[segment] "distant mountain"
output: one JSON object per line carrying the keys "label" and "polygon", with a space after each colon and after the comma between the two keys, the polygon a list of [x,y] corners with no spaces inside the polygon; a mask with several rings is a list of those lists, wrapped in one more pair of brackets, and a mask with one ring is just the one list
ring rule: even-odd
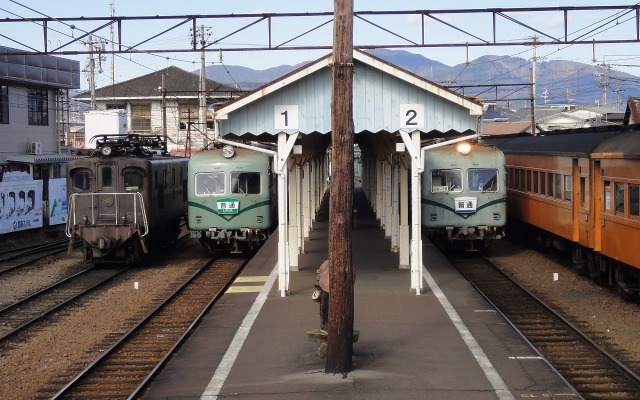
{"label": "distant mountain", "polygon": [[[529,83],[531,63],[527,59],[516,57],[488,55],[476,59],[470,62],[451,66],[432,60],[421,55],[402,50],[375,49],[368,52],[373,55],[397,66],[441,85],[450,86],[455,90],[468,96],[478,95],[486,101],[497,99],[511,99],[511,106],[528,107],[530,92],[529,86],[523,86]],[[536,82],[537,104],[554,103],[575,103],[595,106],[601,98],[601,85],[607,88],[607,105],[611,108],[618,99],[624,109],[627,96],[638,95],[640,79],[633,75],[612,70],[608,71],[606,80],[602,75],[602,69],[598,66],[570,61],[541,61],[536,64]],[[306,64],[306,62],[294,65],[283,65],[263,70],[254,70],[247,67],[214,65],[206,67],[206,77],[225,84],[236,85],[245,90],[251,90],[274,80]],[[504,86],[496,88],[482,87],[471,87],[459,88],[459,86],[492,85],[524,85],[522,86]]]}

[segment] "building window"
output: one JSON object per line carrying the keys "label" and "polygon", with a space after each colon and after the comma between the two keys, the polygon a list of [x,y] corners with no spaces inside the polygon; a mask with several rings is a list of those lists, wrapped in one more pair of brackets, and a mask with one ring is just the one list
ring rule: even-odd
{"label": "building window", "polygon": [[28,124],[30,125],[49,126],[48,117],[48,94],[47,90],[41,89],[28,89]]}
{"label": "building window", "polygon": [[187,130],[189,123],[193,123],[197,125],[198,121],[198,106],[180,106],[180,117],[179,126],[181,130]]}
{"label": "building window", "polygon": [[126,110],[126,104],[122,103],[123,104],[106,104],[106,110],[115,110],[119,109]]}
{"label": "building window", "polygon": [[[179,128],[182,130],[187,130],[189,123],[195,125],[195,127],[199,127],[199,105],[187,105],[185,106],[180,106],[180,113]],[[213,117],[210,112],[206,112],[207,126],[208,129],[213,129]]]}
{"label": "building window", "polygon": [[141,105],[131,105],[131,131],[151,131],[151,108],[150,104],[143,104]]}
{"label": "building window", "polygon": [[8,86],[0,85],[0,124],[9,124],[9,113],[8,90]]}

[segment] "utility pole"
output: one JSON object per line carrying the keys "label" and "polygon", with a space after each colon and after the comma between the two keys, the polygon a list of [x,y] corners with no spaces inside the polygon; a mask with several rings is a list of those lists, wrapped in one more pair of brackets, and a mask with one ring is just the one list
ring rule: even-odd
{"label": "utility pole", "polygon": [[601,90],[601,96],[599,106],[606,107],[607,101],[607,90],[610,84],[608,75],[608,71],[611,67],[603,61],[602,68],[602,72],[594,74],[596,78],[597,83]]}
{"label": "utility pole", "polygon": [[88,35],[86,44],[89,52],[88,57],[86,64],[86,68],[85,72],[88,72],[89,76],[89,81],[91,100],[91,110],[95,110],[97,108],[96,104],[95,95],[95,91],[96,87],[95,78],[96,70],[95,65],[94,52],[98,53],[97,57],[99,64],[98,73],[102,73],[102,62],[104,58],[102,54],[104,50],[104,44],[99,41],[94,41],[92,35]]}
{"label": "utility pole", "polygon": [[89,78],[90,94],[90,106],[91,110],[96,110],[97,106],[96,107],[95,92],[95,62],[93,52],[94,47],[92,39],[92,35],[89,35],[88,37],[89,57],[87,61],[88,65]]}
{"label": "utility pole", "polygon": [[205,62],[205,46],[206,42],[204,32],[204,25],[200,25],[201,62],[199,88],[199,126],[203,135],[203,147],[208,146],[207,133],[207,117],[206,94],[206,82],[205,77],[206,73]]}
{"label": "utility pole", "polygon": [[535,106],[536,90],[535,86],[536,82],[536,65],[537,59],[536,54],[537,38],[539,38],[535,35],[532,37],[533,41],[533,54],[531,72],[531,135],[536,136],[536,129]]}
{"label": "utility pole", "polygon": [[332,177],[330,189],[329,228],[329,296],[327,353],[325,373],[346,373],[351,371],[353,347],[354,297],[354,274],[352,262],[352,244],[353,170],[354,133],[353,108],[353,0],[334,0],[334,15],[331,116],[332,142]]}

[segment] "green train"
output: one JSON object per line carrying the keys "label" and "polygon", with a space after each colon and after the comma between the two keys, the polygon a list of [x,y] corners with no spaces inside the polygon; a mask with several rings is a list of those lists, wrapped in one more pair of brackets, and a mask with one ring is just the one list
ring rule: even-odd
{"label": "green train", "polygon": [[271,157],[258,151],[227,145],[223,147],[202,151],[191,156],[188,166],[188,225],[192,238],[197,238],[206,249],[213,253],[220,252],[231,252],[238,253],[257,248],[269,237],[277,222],[277,209],[275,173],[273,171]]}
{"label": "green train", "polygon": [[444,248],[463,248],[469,251],[483,251],[495,240],[505,236],[506,213],[506,171],[504,154],[494,146],[481,143],[462,142],[427,150],[422,177],[421,221],[423,229],[434,243]]}

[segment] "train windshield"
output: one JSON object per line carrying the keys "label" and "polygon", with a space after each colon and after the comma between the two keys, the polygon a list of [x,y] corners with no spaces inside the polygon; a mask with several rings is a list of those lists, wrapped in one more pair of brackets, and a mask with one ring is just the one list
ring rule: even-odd
{"label": "train windshield", "polygon": [[132,170],[125,170],[123,174],[125,191],[143,191],[143,176],[140,171]]}
{"label": "train windshield", "polygon": [[469,191],[484,192],[496,192],[498,189],[498,173],[497,169],[470,169],[467,171],[468,175],[468,183]]}
{"label": "train windshield", "polygon": [[199,196],[220,195],[225,193],[225,176],[224,172],[214,172],[210,173],[197,173],[195,176],[195,185],[196,195]]}
{"label": "train windshield", "polygon": [[260,194],[261,190],[260,179],[260,173],[254,172],[231,172],[231,194]]}
{"label": "train windshield", "polygon": [[90,190],[90,182],[91,174],[90,170],[86,169],[76,169],[71,172],[72,190],[75,193],[81,192],[85,192]]}
{"label": "train windshield", "polygon": [[454,192],[462,192],[462,169],[440,169],[431,171],[431,193]]}

